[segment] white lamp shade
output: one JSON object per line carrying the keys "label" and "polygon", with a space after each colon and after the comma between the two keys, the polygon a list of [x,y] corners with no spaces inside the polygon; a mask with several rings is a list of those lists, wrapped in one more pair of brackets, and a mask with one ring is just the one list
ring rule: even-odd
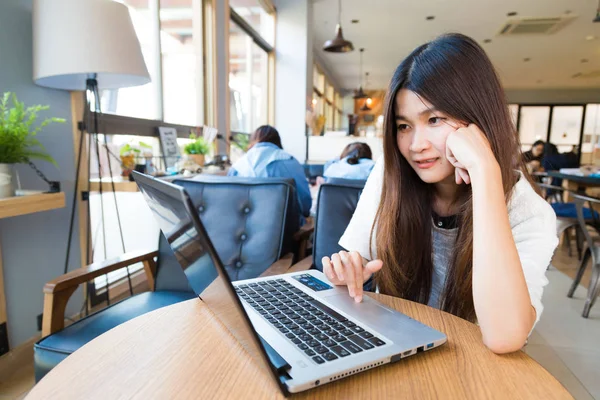
{"label": "white lamp shade", "polygon": [[36,84],[47,87],[68,90],[86,90],[86,79],[96,74],[99,89],[111,89],[142,85],[151,81],[130,16],[127,6],[111,0],[33,0],[33,78]]}

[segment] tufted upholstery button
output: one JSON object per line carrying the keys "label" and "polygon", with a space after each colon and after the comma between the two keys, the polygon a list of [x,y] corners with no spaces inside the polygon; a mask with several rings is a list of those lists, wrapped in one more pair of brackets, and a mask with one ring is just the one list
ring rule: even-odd
{"label": "tufted upholstery button", "polygon": [[204,211],[205,210],[204,206],[200,206],[198,209],[198,210],[200,213]]}
{"label": "tufted upholstery button", "polygon": [[242,263],[241,261],[237,261],[235,264],[236,269],[237,268],[241,268],[243,264]]}
{"label": "tufted upholstery button", "polygon": [[244,241],[247,239],[247,235],[244,233],[245,234],[241,234],[240,238],[243,242]]}
{"label": "tufted upholstery button", "polygon": [[249,207],[245,207],[244,209],[244,213],[246,213],[246,214],[250,212],[250,208]]}

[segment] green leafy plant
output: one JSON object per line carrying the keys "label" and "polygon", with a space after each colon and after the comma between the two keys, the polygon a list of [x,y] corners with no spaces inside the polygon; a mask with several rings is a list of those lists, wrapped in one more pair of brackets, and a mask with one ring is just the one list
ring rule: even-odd
{"label": "green leafy plant", "polygon": [[189,143],[184,146],[184,153],[191,155],[196,154],[205,155],[209,153],[210,147],[203,137],[198,137],[195,133],[191,133],[189,137],[194,142]]}
{"label": "green leafy plant", "polygon": [[250,143],[250,136],[245,134],[239,133],[234,135],[233,139],[232,144],[237,147],[241,150],[245,152],[247,151]]}
{"label": "green leafy plant", "polygon": [[124,145],[120,148],[119,155],[124,156],[131,154],[138,156],[142,153],[143,149],[152,149],[152,146],[144,142],[140,141],[137,144],[133,143],[128,143]]}
{"label": "green leafy plant", "polygon": [[[56,162],[45,150],[43,146],[35,137],[44,127],[53,122],[60,123],[64,123],[66,119],[60,118],[48,118],[44,120],[36,127],[33,127],[38,117],[38,113],[49,109],[49,106],[37,105],[26,107],[23,102],[18,101],[16,94],[9,92],[5,92],[0,103],[0,163],[7,164],[26,163],[33,159],[40,159],[51,163],[57,166]],[[12,103],[12,107],[9,103],[10,99]]]}

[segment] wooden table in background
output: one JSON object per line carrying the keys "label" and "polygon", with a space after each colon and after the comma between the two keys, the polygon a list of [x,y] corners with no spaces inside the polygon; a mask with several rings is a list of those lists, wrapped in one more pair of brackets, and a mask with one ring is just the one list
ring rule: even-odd
{"label": "wooden table in background", "polygon": [[[194,299],[157,310],[134,319],[111,330],[81,348],[47,374],[29,393],[28,399],[110,399],[117,398],[238,399],[271,399],[283,398],[269,376],[261,372],[255,362],[202,301]],[[495,355],[483,345],[478,327],[454,316],[423,305],[383,295],[369,294],[380,301],[447,334],[449,342],[437,349],[410,357],[397,363],[376,368],[294,396],[294,398],[369,399],[435,399],[439,398],[458,399],[559,399],[572,398],[559,382],[538,364],[521,351],[507,355]]]}
{"label": "wooden table in background", "polygon": [[[577,175],[571,174],[567,174],[556,171],[548,171],[547,175],[554,178],[558,178],[563,180],[562,187],[563,187],[573,192],[586,193],[587,189],[600,187],[600,178],[596,177]],[[572,197],[565,193],[564,201],[572,201]],[[588,193],[588,195],[593,195],[595,194]]]}

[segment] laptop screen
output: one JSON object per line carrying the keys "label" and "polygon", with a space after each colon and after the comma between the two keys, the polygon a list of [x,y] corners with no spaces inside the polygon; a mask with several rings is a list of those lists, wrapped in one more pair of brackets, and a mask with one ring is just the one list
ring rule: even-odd
{"label": "laptop screen", "polygon": [[268,372],[280,382],[268,361],[250,321],[236,295],[226,271],[221,262],[187,194],[183,188],[161,181],[156,180],[138,173],[134,173],[135,179],[176,258],[183,270],[192,289],[205,303],[251,355],[260,367],[268,369]]}

